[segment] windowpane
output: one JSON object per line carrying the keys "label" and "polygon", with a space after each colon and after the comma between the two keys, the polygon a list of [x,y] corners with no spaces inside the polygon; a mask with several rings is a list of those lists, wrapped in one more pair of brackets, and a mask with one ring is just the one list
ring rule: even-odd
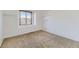
{"label": "windowpane", "polygon": [[29,12],[25,13],[27,14],[27,18],[31,18],[31,13]]}
{"label": "windowpane", "polygon": [[21,20],[20,23],[22,24],[26,24],[26,17],[25,12],[20,12],[20,16]]}
{"label": "windowpane", "polygon": [[20,22],[21,26],[23,24],[29,25],[32,24],[32,12],[24,11],[20,11]]}
{"label": "windowpane", "polygon": [[21,14],[20,13],[21,17],[21,18],[25,18],[26,16],[25,12],[20,12]]}
{"label": "windowpane", "polygon": [[28,12],[27,15],[27,24],[31,24],[32,22],[32,17],[31,13]]}

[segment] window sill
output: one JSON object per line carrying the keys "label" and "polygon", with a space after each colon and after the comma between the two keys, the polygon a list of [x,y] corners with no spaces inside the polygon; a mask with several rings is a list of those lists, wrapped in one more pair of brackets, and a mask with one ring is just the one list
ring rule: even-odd
{"label": "window sill", "polygon": [[31,24],[33,25],[19,25],[19,28],[28,27],[32,27],[37,25]]}

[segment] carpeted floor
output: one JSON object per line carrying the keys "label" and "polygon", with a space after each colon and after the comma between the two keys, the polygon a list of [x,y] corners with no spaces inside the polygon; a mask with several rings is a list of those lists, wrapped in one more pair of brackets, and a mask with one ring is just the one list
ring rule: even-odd
{"label": "carpeted floor", "polygon": [[79,46],[79,42],[78,42],[68,39],[62,37],[52,34],[42,31],[37,31],[35,32],[34,32],[27,34],[15,37],[5,39],[1,47],[2,48],[78,48]]}

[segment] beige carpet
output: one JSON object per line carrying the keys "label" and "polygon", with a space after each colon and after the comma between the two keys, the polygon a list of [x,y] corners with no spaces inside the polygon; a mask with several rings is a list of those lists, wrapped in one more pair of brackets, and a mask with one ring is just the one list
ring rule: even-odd
{"label": "beige carpet", "polygon": [[79,46],[79,42],[78,42],[68,39],[62,37],[52,34],[42,31],[36,31],[38,32],[34,32],[27,34],[19,36],[6,39],[4,41],[1,47],[4,48],[78,48]]}

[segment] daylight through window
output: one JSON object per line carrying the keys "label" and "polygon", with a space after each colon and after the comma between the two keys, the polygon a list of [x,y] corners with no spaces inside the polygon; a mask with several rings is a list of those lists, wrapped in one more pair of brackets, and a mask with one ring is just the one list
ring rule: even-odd
{"label": "daylight through window", "polygon": [[20,25],[31,25],[32,23],[32,12],[30,11],[20,10]]}

